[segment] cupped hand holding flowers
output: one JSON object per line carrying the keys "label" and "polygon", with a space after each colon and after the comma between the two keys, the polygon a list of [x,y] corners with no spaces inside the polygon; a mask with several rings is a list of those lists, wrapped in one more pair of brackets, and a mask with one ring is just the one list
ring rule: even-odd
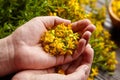
{"label": "cupped hand holding flowers", "polygon": [[[10,51],[8,53],[8,61],[9,65],[11,68],[12,69],[7,72],[3,73],[3,75],[16,71],[27,69],[44,69],[67,63],[77,59],[81,54],[84,50],[87,44],[91,34],[94,30],[95,29],[94,25],[92,25],[90,21],[86,19],[71,23],[69,20],[66,20],[59,17],[53,16],[46,16],[44,17],[38,17],[34,18],[18,28],[12,34],[6,38],[5,38],[8,43],[9,41],[8,46],[11,45],[13,46],[9,49]],[[52,28],[61,23],[64,23],[65,25],[72,24],[72,30],[75,32],[77,32],[82,35],[77,46],[76,50],[75,50],[73,55],[63,55],[55,57],[56,56],[52,56],[44,51],[41,45],[41,43],[39,43],[40,39],[40,38],[43,34],[45,32],[50,28]],[[12,66],[10,65],[11,63],[12,65]]]}

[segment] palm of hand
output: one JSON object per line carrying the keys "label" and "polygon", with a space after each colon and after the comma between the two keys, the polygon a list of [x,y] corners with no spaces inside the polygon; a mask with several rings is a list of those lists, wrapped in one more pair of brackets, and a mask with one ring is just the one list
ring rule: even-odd
{"label": "palm of hand", "polygon": [[24,69],[29,68],[27,69],[31,68],[36,69],[42,68],[46,68],[53,65],[54,63],[55,65],[56,58],[53,58],[55,57],[49,55],[45,52],[43,50],[40,44],[39,43],[40,38],[42,34],[46,31],[47,31],[46,27],[45,26],[43,22],[42,24],[42,20],[38,18],[35,18],[33,19],[27,23],[25,24],[21,27],[16,30],[13,34],[13,40],[15,48],[15,55],[14,53],[15,59],[15,64],[18,68],[22,69],[20,68]]}

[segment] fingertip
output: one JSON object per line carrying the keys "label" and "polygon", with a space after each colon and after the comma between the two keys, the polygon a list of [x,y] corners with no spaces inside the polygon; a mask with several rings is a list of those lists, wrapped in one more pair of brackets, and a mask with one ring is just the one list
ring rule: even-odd
{"label": "fingertip", "polygon": [[83,47],[85,47],[86,41],[84,38],[81,38],[79,41],[78,47],[79,49]]}
{"label": "fingertip", "polygon": [[79,57],[80,54],[81,56],[81,54],[84,50],[85,49],[86,41],[85,39],[81,38],[79,41],[78,46],[77,44],[77,48],[75,52],[72,57],[74,58],[72,59],[75,59]]}
{"label": "fingertip", "polygon": [[88,51],[91,51],[92,59],[94,55],[94,49],[90,47],[89,49],[91,49]]}
{"label": "fingertip", "polygon": [[66,76],[67,80],[71,79],[72,80],[86,80],[88,72],[90,71],[89,67],[86,65],[82,65],[80,66],[72,73]]}
{"label": "fingertip", "polygon": [[87,42],[89,41],[90,37],[92,34],[90,31],[85,31],[87,32],[84,32],[81,38],[85,39]]}
{"label": "fingertip", "polygon": [[[87,65],[85,64],[80,66],[76,69],[75,73],[76,72],[82,75],[83,76],[85,76],[81,78],[84,78],[88,76],[86,75],[88,75],[90,71],[90,67]],[[84,79],[83,79],[81,80],[86,80]]]}
{"label": "fingertip", "polygon": [[86,49],[88,50],[85,50],[92,53],[90,54],[94,53],[94,51],[90,44],[87,44]]}
{"label": "fingertip", "polygon": [[91,48],[91,45],[90,44],[87,44],[86,48],[87,47]]}
{"label": "fingertip", "polygon": [[89,66],[85,64],[80,66],[76,69],[76,72],[79,72],[85,75],[87,75],[90,70]]}
{"label": "fingertip", "polygon": [[74,32],[82,31],[83,30],[90,24],[91,24],[91,21],[88,19],[85,19],[77,21],[73,23],[72,24],[72,28]]}
{"label": "fingertip", "polygon": [[82,37],[79,41],[79,43],[85,43],[87,41],[83,38]]}
{"label": "fingertip", "polygon": [[83,19],[87,24],[91,24],[91,21],[88,19]]}
{"label": "fingertip", "polygon": [[64,19],[67,23],[71,23],[71,20]]}
{"label": "fingertip", "polygon": [[83,65],[83,69],[85,72],[86,74],[89,70],[89,67],[87,65]]}
{"label": "fingertip", "polygon": [[87,45],[83,53],[84,53],[83,56],[84,54],[83,63],[84,65],[85,63],[89,66],[91,66],[93,59],[94,55],[94,51],[92,47],[91,49],[91,47],[88,43]]}
{"label": "fingertip", "polygon": [[91,24],[89,26],[91,27],[90,32],[96,31],[94,30],[96,29],[95,25]]}
{"label": "fingertip", "polygon": [[79,49],[83,47],[85,47],[86,41],[84,38],[82,38],[79,40],[78,49]]}

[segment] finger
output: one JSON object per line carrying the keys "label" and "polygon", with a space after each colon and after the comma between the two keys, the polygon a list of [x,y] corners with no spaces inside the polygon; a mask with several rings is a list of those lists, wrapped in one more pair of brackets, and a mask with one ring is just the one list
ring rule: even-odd
{"label": "finger", "polygon": [[43,71],[39,70],[31,70],[23,71],[19,73],[18,73],[11,79],[14,80],[85,80],[86,76],[86,71],[87,73],[88,67],[86,65],[82,65],[84,66],[81,66],[74,72],[70,74],[66,75],[59,74],[55,73],[47,73],[45,69],[45,71],[41,70]]}
{"label": "finger", "polygon": [[[71,63],[67,70],[66,73],[71,73],[75,71],[77,67],[81,65],[84,65],[84,64],[88,65],[90,67],[92,66],[90,64],[92,64],[92,58],[91,58],[93,56],[93,54],[90,54],[91,56],[89,56],[89,58],[85,56],[87,51],[87,55],[88,53],[93,53],[93,51],[91,51],[92,49],[91,49],[91,46],[89,44],[87,45],[83,53],[81,54],[81,56],[79,56],[79,58],[77,58],[78,59],[72,62]],[[84,59],[86,59],[87,58],[88,59],[87,62],[84,61]],[[90,48],[90,50],[89,49]],[[90,52],[89,52],[90,51]],[[89,61],[89,62],[88,62]],[[91,62],[90,61],[91,61]],[[83,63],[84,62],[84,63]]]}
{"label": "finger", "polygon": [[78,67],[79,65],[80,67],[80,63],[82,60],[82,56],[79,56],[79,58],[76,58],[78,59],[70,63],[65,72],[67,73],[65,74],[69,74],[74,72]]}
{"label": "finger", "polygon": [[86,31],[90,31],[91,33],[96,29],[95,25],[91,24],[90,24],[84,29],[83,33]]}
{"label": "finger", "polygon": [[56,56],[56,65],[60,65],[64,63],[64,56],[62,55],[58,55],[60,56]]}
{"label": "finger", "polygon": [[[91,64],[92,66],[94,52],[90,45],[88,44],[84,52],[85,53],[81,55],[83,55],[83,59],[82,60],[81,65],[87,65],[91,70]],[[88,73],[87,71],[86,76],[89,76],[90,70],[88,70]]]}
{"label": "finger", "polygon": [[63,23],[66,25],[70,24],[71,22],[72,21],[68,20],[55,16],[45,16],[43,17],[39,17],[40,19],[43,23],[47,29],[49,29],[56,26],[57,25]]}
{"label": "finger", "polygon": [[[77,50],[77,52],[76,50],[73,56],[77,55],[78,57],[80,54],[81,53],[83,52],[85,47],[89,40],[91,35],[91,32],[87,31],[82,35],[82,36],[78,45]],[[78,56],[77,53],[79,53],[79,54]]]}
{"label": "finger", "polygon": [[70,63],[66,63],[68,64],[61,65],[61,69],[66,72],[64,73],[66,74],[68,73],[66,73],[68,68],[70,67]]}
{"label": "finger", "polygon": [[59,74],[55,73],[48,73],[50,74],[38,75],[34,75],[34,79],[32,80],[36,79],[34,80],[66,80],[66,75]]}
{"label": "finger", "polygon": [[50,73],[42,72],[43,74],[42,73],[41,75],[41,70],[26,70],[28,71],[24,71],[17,74],[11,79],[14,80],[67,80],[65,79],[66,75],[59,74],[55,73]]}
{"label": "finger", "polygon": [[85,64],[89,66],[91,66],[93,59],[94,53],[93,49],[92,49],[90,44],[88,44],[84,52],[85,53],[81,55],[83,55],[83,60],[81,64],[81,65]]}
{"label": "finger", "polygon": [[82,35],[81,39],[82,38],[86,40],[86,44],[88,44],[91,34],[91,32],[87,31]]}
{"label": "finger", "polygon": [[73,55],[72,55],[58,56],[56,59],[56,65],[64,64],[72,61],[78,58],[80,56],[78,55],[82,55],[81,54],[84,50],[86,42],[86,40],[84,39],[80,39],[79,44],[77,46],[77,50],[75,50],[75,53],[74,51]]}
{"label": "finger", "polygon": [[76,70],[76,71],[68,75],[67,76],[67,80],[86,80],[87,78],[86,74],[89,69],[90,68],[86,65],[81,65],[83,66],[79,66]]}
{"label": "finger", "polygon": [[72,28],[74,32],[82,31],[90,24],[91,24],[90,20],[86,19],[82,20],[80,20],[76,22],[72,23]]}
{"label": "finger", "polygon": [[[67,72],[67,69],[68,69],[69,65],[71,65],[70,63],[67,62],[73,61],[78,58],[81,54],[84,51],[85,45],[86,44],[86,41],[84,39],[82,39],[79,41],[78,49],[75,51],[75,53],[73,54],[73,56],[69,55],[66,56],[64,59],[63,63],[66,65],[62,66],[62,68],[65,72],[69,73],[74,71],[69,71],[69,72]],[[74,65],[74,68],[78,67],[78,64]],[[77,63],[80,61],[78,60]],[[65,63],[68,63],[68,64],[65,64]],[[75,69],[72,69],[75,70]],[[71,62],[71,63],[73,63]],[[75,67],[75,66],[77,66]],[[75,61],[76,62],[76,61]]]}
{"label": "finger", "polygon": [[74,58],[72,59],[77,59],[81,54],[84,50],[85,49],[86,41],[85,39],[80,39],[79,43],[78,44],[77,48],[72,57]]}

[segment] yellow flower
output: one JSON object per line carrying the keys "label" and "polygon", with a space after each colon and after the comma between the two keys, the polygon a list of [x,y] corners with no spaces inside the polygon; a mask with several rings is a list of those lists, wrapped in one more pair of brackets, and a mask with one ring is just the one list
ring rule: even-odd
{"label": "yellow flower", "polygon": [[107,52],[108,52],[110,48],[106,47],[104,51]]}
{"label": "yellow flower", "polygon": [[52,34],[50,33],[49,35],[49,32],[44,33],[46,34],[44,37],[44,39],[46,43],[53,42],[55,38],[56,37]]}
{"label": "yellow flower", "polygon": [[109,38],[111,36],[109,32],[108,31],[104,31],[104,34],[105,38]]}
{"label": "yellow flower", "polygon": [[116,60],[113,62],[116,64],[118,64],[118,61]]}
{"label": "yellow flower", "polygon": [[89,78],[86,80],[94,80],[94,78],[87,77]]}
{"label": "yellow flower", "polygon": [[72,7],[73,10],[76,15],[77,13],[80,8],[79,3],[78,4],[77,0],[70,0],[69,3],[68,3],[70,7]]}
{"label": "yellow flower", "polygon": [[57,71],[59,72],[57,73],[61,74],[65,74],[64,70],[62,69],[61,69]]}
{"label": "yellow flower", "polygon": [[101,49],[103,49],[105,46],[104,47],[105,43],[104,42],[100,42],[99,44]]}
{"label": "yellow flower", "polygon": [[92,71],[91,76],[94,77],[98,75],[99,74],[97,66],[96,68],[92,68]]}
{"label": "yellow flower", "polygon": [[45,45],[44,48],[46,52],[49,52],[49,46],[47,45]]}
{"label": "yellow flower", "polygon": [[110,56],[111,59],[116,59],[116,53],[114,51],[110,54],[111,58]]}
{"label": "yellow flower", "polygon": [[103,32],[103,28],[100,22],[99,22],[95,25],[98,27],[96,29],[98,30],[96,31],[100,33],[102,30]]}
{"label": "yellow flower", "polygon": [[116,64],[118,64],[118,61],[113,59],[109,59],[107,62],[107,65]]}
{"label": "yellow flower", "polygon": [[55,13],[50,12],[49,15],[52,16],[57,16],[57,13],[53,12]]}
{"label": "yellow flower", "polygon": [[[54,11],[58,13],[59,16],[61,13],[64,13],[65,9],[61,7],[59,7]],[[55,16],[56,16],[56,15],[55,14]]]}
{"label": "yellow flower", "polygon": [[112,9],[114,13],[115,13],[118,18],[120,18],[120,7],[119,3],[120,5],[120,0],[114,0],[112,3]]}
{"label": "yellow flower", "polygon": [[48,31],[44,34],[41,38],[42,45],[45,51],[48,52],[52,55],[63,55],[67,54],[72,55],[75,50],[78,43],[79,37],[80,37],[78,33],[73,33],[72,29],[70,25],[66,27],[64,24],[60,24],[61,25],[57,25],[55,28]]}
{"label": "yellow flower", "polygon": [[110,58],[107,62],[108,65],[113,64],[113,60],[111,59]]}
{"label": "yellow flower", "polygon": [[110,71],[114,71],[116,69],[116,65],[114,64],[110,65],[109,64],[109,69]]}

